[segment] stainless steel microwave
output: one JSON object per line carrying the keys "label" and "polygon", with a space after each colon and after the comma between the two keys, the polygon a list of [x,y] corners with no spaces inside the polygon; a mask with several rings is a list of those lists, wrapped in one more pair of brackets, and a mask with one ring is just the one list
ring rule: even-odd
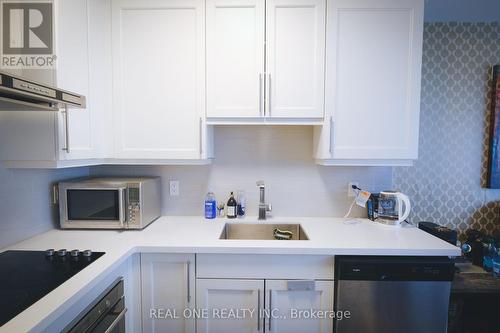
{"label": "stainless steel microwave", "polygon": [[64,229],[142,229],[159,217],[161,213],[161,186],[159,177],[139,177],[135,178],[89,178],[63,182],[59,183],[59,202],[60,226]]}

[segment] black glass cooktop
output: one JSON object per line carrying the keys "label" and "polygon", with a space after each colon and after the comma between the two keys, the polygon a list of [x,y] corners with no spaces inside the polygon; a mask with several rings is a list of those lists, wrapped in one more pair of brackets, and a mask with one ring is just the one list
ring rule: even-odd
{"label": "black glass cooktop", "polygon": [[86,267],[103,255],[105,253],[99,252],[79,252],[67,253],[55,251],[52,255],[48,254],[44,251],[7,251],[0,254],[0,327],[17,315]]}

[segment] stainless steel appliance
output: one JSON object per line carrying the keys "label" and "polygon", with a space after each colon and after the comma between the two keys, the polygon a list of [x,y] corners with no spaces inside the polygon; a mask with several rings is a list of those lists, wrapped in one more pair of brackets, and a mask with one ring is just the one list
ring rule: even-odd
{"label": "stainless steel appliance", "polygon": [[59,89],[54,87],[0,71],[0,111],[59,111],[60,108],[85,108],[86,104],[85,96],[75,93]]}
{"label": "stainless steel appliance", "polygon": [[79,272],[100,258],[105,253],[88,250],[81,251],[77,250],[68,251],[65,249],[56,250],[50,249],[46,251],[7,251],[0,253],[0,328],[6,323]]}
{"label": "stainless steel appliance", "polygon": [[64,229],[142,229],[158,218],[161,213],[161,189],[159,177],[139,177],[135,178],[93,178],[63,182],[59,183],[59,200],[60,226]]}
{"label": "stainless steel appliance", "polygon": [[[127,311],[125,304],[124,287],[122,278],[121,278],[99,296],[98,299],[89,306],[90,310],[86,309],[65,329],[61,332],[66,333],[79,333],[83,332],[90,333],[126,333],[125,322],[125,315]],[[77,324],[73,324],[76,320]]]}
{"label": "stainless steel appliance", "polygon": [[366,333],[423,333],[446,333],[451,285],[454,274],[454,265],[452,260],[446,257],[392,257],[342,256],[336,258],[335,276],[336,281],[335,306],[336,311],[349,311],[352,316],[335,321],[335,333],[361,332]]}

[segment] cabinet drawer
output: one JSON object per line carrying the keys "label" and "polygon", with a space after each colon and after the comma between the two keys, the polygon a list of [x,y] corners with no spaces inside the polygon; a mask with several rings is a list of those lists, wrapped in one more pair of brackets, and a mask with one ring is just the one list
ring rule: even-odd
{"label": "cabinet drawer", "polygon": [[196,262],[196,272],[197,278],[241,278],[264,279],[312,279],[333,280],[334,276],[334,256],[302,255],[257,255],[223,254],[198,254]]}

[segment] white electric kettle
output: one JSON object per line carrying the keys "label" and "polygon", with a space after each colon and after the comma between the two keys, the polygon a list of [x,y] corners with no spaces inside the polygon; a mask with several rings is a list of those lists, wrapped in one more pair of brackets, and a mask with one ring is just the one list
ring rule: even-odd
{"label": "white electric kettle", "polygon": [[410,201],[408,196],[402,193],[393,191],[384,191],[380,193],[378,203],[378,217],[376,221],[384,224],[398,226],[407,219],[410,213],[411,206]]}

